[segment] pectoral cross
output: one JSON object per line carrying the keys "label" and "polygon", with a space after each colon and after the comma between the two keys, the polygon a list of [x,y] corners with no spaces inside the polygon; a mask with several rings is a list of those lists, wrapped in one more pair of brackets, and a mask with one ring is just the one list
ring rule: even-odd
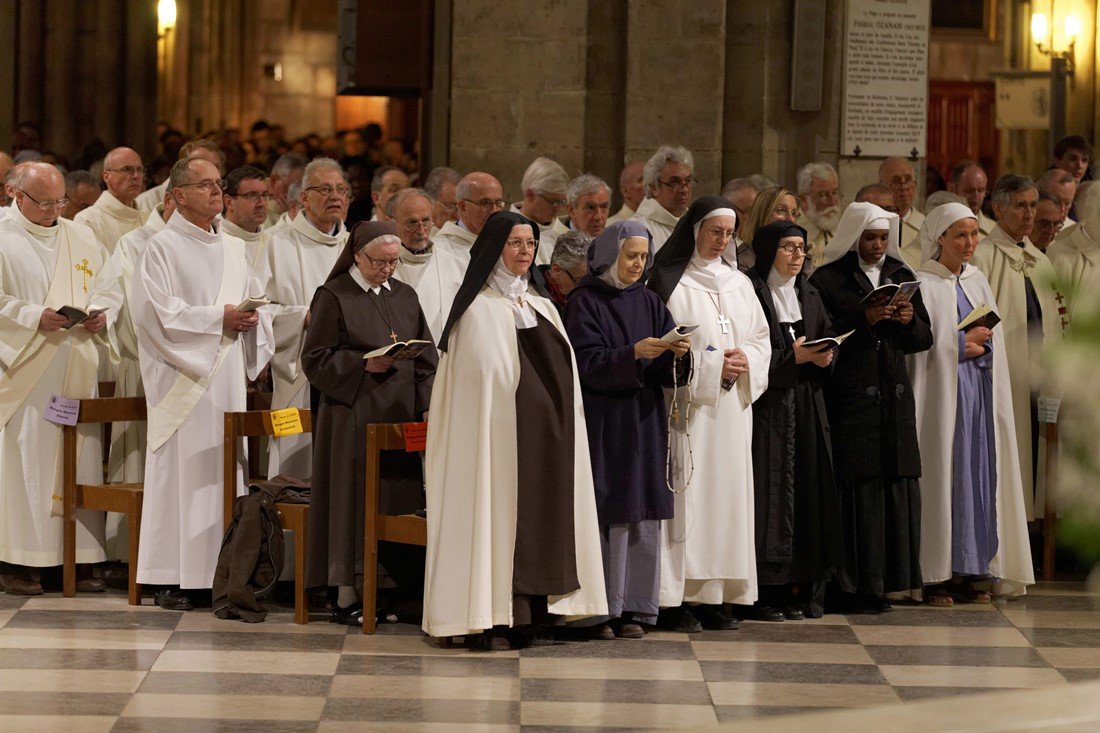
{"label": "pectoral cross", "polygon": [[720,314],[716,320],[717,325],[721,328],[721,332],[724,334],[729,334],[730,330],[729,328],[732,322],[726,317],[722,314]]}
{"label": "pectoral cross", "polygon": [[391,329],[390,336],[393,341],[394,344],[398,343],[397,342],[397,335],[395,331]]}
{"label": "pectoral cross", "polygon": [[88,292],[88,278],[94,274],[89,266],[90,264],[87,258],[83,258],[75,267],[76,270],[82,273],[83,279],[82,285],[84,294]]}
{"label": "pectoral cross", "polygon": [[797,339],[793,325],[788,325],[788,330],[793,341],[797,340]]}
{"label": "pectoral cross", "polygon": [[1060,324],[1064,332],[1069,326],[1068,310],[1065,304],[1064,296],[1060,292],[1055,294],[1055,299],[1058,304],[1058,313],[1060,317]]}

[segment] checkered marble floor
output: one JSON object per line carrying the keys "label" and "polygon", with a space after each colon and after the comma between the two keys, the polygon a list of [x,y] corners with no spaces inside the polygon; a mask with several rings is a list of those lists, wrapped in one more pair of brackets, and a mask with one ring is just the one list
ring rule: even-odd
{"label": "checkered marble floor", "polygon": [[123,595],[23,598],[0,594],[0,731],[155,731],[159,733],[238,730],[295,731],[562,731],[574,729],[704,728],[727,722],[840,708],[863,708],[1015,688],[1049,688],[1100,678],[1100,597],[1088,595],[1082,583],[1039,584],[1025,599],[949,609],[902,606],[883,616],[830,616],[809,622],[744,623],[738,631],[691,634],[653,633],[644,640],[556,643],[493,655],[436,646],[410,626],[387,626],[371,637],[322,621],[294,626],[289,608],[280,607],[262,624],[220,621],[207,612],[171,613],[151,606],[128,607]]}

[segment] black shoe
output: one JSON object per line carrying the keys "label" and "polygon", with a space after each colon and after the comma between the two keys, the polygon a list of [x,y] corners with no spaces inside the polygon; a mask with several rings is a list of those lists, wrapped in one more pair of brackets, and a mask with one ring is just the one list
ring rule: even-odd
{"label": "black shoe", "polygon": [[784,613],[774,607],[763,605],[758,605],[753,607],[753,619],[758,621],[773,622],[781,622],[786,620]]}
{"label": "black shoe", "polygon": [[791,606],[783,609],[783,614],[786,620],[797,621],[805,620],[805,612],[800,608]]}
{"label": "black shoe", "polygon": [[504,651],[509,651],[513,648],[510,642],[503,632],[490,630],[477,634],[466,635],[465,640],[465,644],[467,648],[479,651],[497,652]]}
{"label": "black shoe", "polygon": [[657,626],[668,631],[682,633],[697,633],[702,631],[703,627],[700,623],[685,606],[669,608],[663,608],[659,610]]}
{"label": "black shoe", "polygon": [[194,609],[194,605],[188,595],[178,588],[166,588],[156,593],[154,597],[156,605],[166,610],[177,611],[190,611]]}
{"label": "black shoe", "polygon": [[354,627],[361,627],[363,623],[363,607],[362,603],[357,602],[342,608],[335,604],[330,620],[331,622]]}
{"label": "black shoe", "polygon": [[722,631],[739,629],[739,622],[732,617],[725,614],[722,609],[722,605],[699,605],[693,607],[694,614],[704,629]]}

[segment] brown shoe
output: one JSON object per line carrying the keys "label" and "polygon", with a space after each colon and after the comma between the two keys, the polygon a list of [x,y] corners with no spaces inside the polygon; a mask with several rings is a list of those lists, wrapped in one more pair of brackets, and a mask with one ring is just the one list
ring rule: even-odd
{"label": "brown shoe", "polygon": [[44,591],[39,581],[39,574],[32,572],[18,572],[20,573],[5,574],[2,578],[5,592],[12,595],[26,596],[42,595]]}
{"label": "brown shoe", "polygon": [[76,585],[77,592],[85,593],[98,592],[105,592],[107,589],[107,584],[103,580],[91,577],[77,580]]}

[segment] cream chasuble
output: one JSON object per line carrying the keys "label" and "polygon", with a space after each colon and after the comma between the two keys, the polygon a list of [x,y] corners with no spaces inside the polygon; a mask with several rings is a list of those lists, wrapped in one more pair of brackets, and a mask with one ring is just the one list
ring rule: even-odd
{"label": "cream chasuble", "polygon": [[909,268],[915,273],[922,264],[922,254],[920,232],[925,216],[915,208],[911,208],[908,214],[901,219],[901,239],[900,252],[902,259]]}
{"label": "cream chasuble", "polygon": [[477,236],[458,223],[447,221],[433,241],[432,256],[425,267],[415,289],[434,341],[438,342],[442,335],[453,301],[465,274],[466,268],[470,261],[470,250]]}
{"label": "cream chasuble", "polygon": [[[309,382],[301,366],[301,351],[309,308],[317,288],[324,283],[349,237],[346,229],[341,222],[332,235],[321,233],[303,212],[292,221],[287,228],[277,231],[267,239],[263,258],[256,269],[261,284],[261,290],[273,304],[268,308],[272,311],[275,342],[275,355],[271,362],[274,387],[271,409],[299,408],[307,410],[310,406]],[[312,472],[312,441],[309,433],[270,439],[268,477],[282,474],[308,480]]]}
{"label": "cream chasuble", "polygon": [[[995,308],[1001,319],[1002,341],[1008,362],[1021,477],[1028,520],[1043,516],[1045,507],[1045,442],[1040,431],[1037,478],[1033,480],[1031,393],[1046,393],[1046,382],[1042,377],[1044,346],[1062,340],[1062,325],[1058,310],[1059,304],[1051,285],[1054,279],[1054,269],[1047,257],[1025,238],[1023,249],[998,225],[977,247],[972,262],[986,277],[996,300]],[[1032,282],[1042,313],[1042,343],[1031,340],[1028,331],[1025,277]]]}
{"label": "cream chasuble", "polygon": [[1100,293],[1100,246],[1082,225],[1077,225],[1068,230],[1063,229],[1048,248],[1046,253],[1060,282],[1068,286],[1065,295],[1065,306],[1068,310],[1068,320],[1071,324],[1075,308],[1081,303],[1080,296],[1089,293]]}
{"label": "cream chasuble", "polygon": [[[0,561],[37,567],[61,565],[63,558],[63,523],[59,512],[62,489],[62,427],[43,419],[43,412],[52,395],[81,399],[97,396],[97,344],[106,345],[105,330],[94,336],[82,326],[47,333],[38,329],[42,311],[72,305],[84,309],[103,306],[91,299],[95,279],[108,255],[88,227],[61,219],[51,228],[30,223],[15,206],[0,223]],[[104,561],[104,512],[77,510],[77,563],[94,563]],[[102,481],[102,451],[98,426],[88,425],[78,430],[77,481],[92,483]]]}
{"label": "cream chasuble", "polygon": [[[671,434],[673,487],[677,490],[674,519],[662,521],[660,606],[675,607],[685,602],[753,604],[758,592],[755,552],[753,475],[751,450],[752,404],[767,388],[771,351],[768,322],[748,278],[733,263],[721,259],[707,264],[695,254],[668,301],[668,308],[678,324],[700,324],[691,339],[693,366],[690,384],[675,391],[666,388],[666,403],[680,415],[673,422]],[[742,348],[749,361],[749,372],[740,376],[729,390],[723,388],[722,373],[725,349]]]}
{"label": "cream chasuble", "polygon": [[[149,408],[148,437],[138,579],[143,584],[178,585],[184,588],[210,588],[223,533],[222,423],[225,412],[246,410],[246,376],[254,379],[275,349],[270,315],[261,307],[258,327],[244,334],[223,332],[224,307],[262,291],[261,284],[247,266],[241,242],[215,231],[203,231],[176,212],[163,230],[153,237],[136,263],[132,285],[130,309],[136,331],[142,378]],[[243,493],[243,470],[247,460],[242,450],[238,471],[238,494]]]}
{"label": "cream chasuble", "polygon": [[680,218],[673,215],[654,199],[648,197],[643,200],[632,218],[643,223],[651,234],[655,252],[660,250],[671,234]]}
{"label": "cream chasuble", "polygon": [[[916,274],[934,337],[932,349],[906,357],[916,404],[916,425],[921,454],[921,571],[924,585],[944,582],[952,578],[952,530],[953,456],[955,438],[959,363],[957,279],[938,261],[929,260]],[[993,417],[995,450],[997,551],[987,571],[998,580],[995,590],[1000,595],[1020,595],[1034,582],[1024,498],[1019,472],[1008,361],[1004,347],[1004,322],[993,329]],[[974,266],[965,266],[958,281],[972,305],[992,304],[993,294],[984,275]]]}

